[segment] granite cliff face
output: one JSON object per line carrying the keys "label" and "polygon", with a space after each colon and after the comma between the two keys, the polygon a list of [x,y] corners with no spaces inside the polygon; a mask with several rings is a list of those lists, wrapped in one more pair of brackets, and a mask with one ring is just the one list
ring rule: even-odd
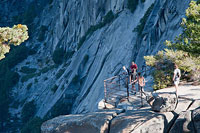
{"label": "granite cliff face", "polygon": [[[171,40],[181,32],[180,23],[190,0],[147,0],[143,3],[140,1],[134,13],[129,12],[127,0],[97,0],[93,1],[89,0],[64,0],[58,1],[54,0],[48,1],[26,1],[21,4],[14,0],[2,1],[0,10],[3,10],[0,15],[4,16],[8,15],[9,17],[3,17],[0,21],[1,26],[5,26],[7,20],[11,21],[10,25],[17,23],[27,23],[31,32],[29,41],[25,42],[27,46],[37,51],[36,54],[30,56],[25,60],[14,67],[14,70],[20,74],[20,80],[12,90],[13,99],[12,104],[21,102],[21,105],[10,109],[11,114],[20,118],[21,110],[26,103],[33,100],[36,105],[36,115],[42,118],[56,116],[60,114],[74,114],[90,112],[97,110],[97,103],[104,97],[103,88],[103,80],[112,76],[119,74],[122,70],[123,65],[129,66],[131,61],[135,60],[141,71],[144,64],[143,56],[153,54],[164,47],[163,43],[166,39]],[[61,64],[55,65],[52,59],[53,54],[59,47],[65,51],[65,55]],[[145,19],[144,27],[139,34],[133,30],[140,24],[140,21],[150,6],[152,7]],[[36,68],[36,72],[28,78],[22,78],[28,75],[20,71],[24,65],[32,68]],[[110,11],[114,12],[114,18],[110,21],[102,26],[97,25],[103,22]],[[64,110],[58,112],[59,107]],[[11,11],[9,7],[13,7]],[[90,32],[87,32],[89,28]]]}

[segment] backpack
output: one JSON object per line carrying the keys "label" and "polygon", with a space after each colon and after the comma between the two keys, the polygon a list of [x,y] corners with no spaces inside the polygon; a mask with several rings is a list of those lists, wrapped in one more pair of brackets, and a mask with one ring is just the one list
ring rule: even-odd
{"label": "backpack", "polygon": [[175,76],[175,80],[181,77],[180,76],[179,71],[178,70]]}
{"label": "backpack", "polygon": [[176,75],[179,79],[180,76],[178,72]]}

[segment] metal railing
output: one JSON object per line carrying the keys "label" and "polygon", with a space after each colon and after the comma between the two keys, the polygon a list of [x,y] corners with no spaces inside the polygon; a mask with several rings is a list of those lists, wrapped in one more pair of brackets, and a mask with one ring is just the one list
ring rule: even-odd
{"label": "metal railing", "polygon": [[[116,99],[121,98],[129,98],[129,86],[130,82],[129,81],[129,77],[128,73],[124,73],[116,76],[114,76],[105,80],[104,81],[104,99],[106,103],[109,103],[116,102]],[[146,76],[146,72],[150,70],[149,68],[147,71],[146,66],[142,69],[144,70],[140,73],[143,73],[144,76]],[[143,90],[139,90],[141,99],[141,104],[143,105],[142,97],[142,93],[145,94],[145,93],[141,91]],[[139,89],[139,86],[138,87]]]}
{"label": "metal railing", "polygon": [[113,101],[116,100],[117,97],[129,97],[129,85],[128,87],[129,79],[129,75],[124,73],[116,76],[114,76],[105,80],[104,81],[104,96],[105,102],[107,102],[108,103]]}

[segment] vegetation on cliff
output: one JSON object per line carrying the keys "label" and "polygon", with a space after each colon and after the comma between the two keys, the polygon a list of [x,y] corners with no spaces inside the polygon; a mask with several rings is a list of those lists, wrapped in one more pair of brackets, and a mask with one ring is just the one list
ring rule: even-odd
{"label": "vegetation on cliff", "polygon": [[5,58],[5,54],[9,52],[10,48],[11,43],[12,44],[16,46],[21,44],[23,42],[28,39],[28,29],[26,25],[25,25],[17,24],[19,25],[15,25],[11,28],[7,27],[0,27],[0,60],[4,58]]}

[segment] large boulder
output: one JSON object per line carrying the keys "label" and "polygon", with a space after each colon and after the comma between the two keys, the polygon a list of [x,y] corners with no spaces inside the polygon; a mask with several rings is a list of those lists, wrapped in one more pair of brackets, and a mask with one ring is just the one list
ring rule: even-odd
{"label": "large boulder", "polygon": [[143,108],[141,109],[132,111],[130,110],[120,114],[112,120],[111,126],[110,129],[110,133],[127,133],[131,132],[136,133],[159,133],[166,132],[170,126],[170,124],[174,117],[174,114],[170,112],[160,113],[154,112],[149,108]]}
{"label": "large boulder", "polygon": [[103,111],[96,112],[85,114],[67,115],[60,116],[47,121],[42,124],[41,128],[41,132],[44,133],[64,133],[68,132],[73,133],[82,133],[83,131],[87,131],[87,133],[94,133],[98,132],[100,133],[104,133],[108,131],[109,123],[110,119],[111,120],[117,115],[122,112],[124,111],[122,110],[105,110]]}
{"label": "large boulder", "polygon": [[154,94],[148,97],[147,101],[151,107],[153,111],[162,112],[167,112],[174,111],[176,108],[178,101],[177,95],[174,93],[154,93]]}

